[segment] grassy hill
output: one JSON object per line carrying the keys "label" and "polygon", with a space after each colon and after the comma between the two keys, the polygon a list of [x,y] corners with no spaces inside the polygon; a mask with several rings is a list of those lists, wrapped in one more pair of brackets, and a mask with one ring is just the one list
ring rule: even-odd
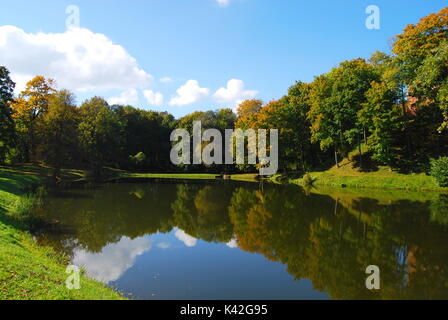
{"label": "grassy hill", "polygon": [[[359,153],[354,151],[345,159],[339,163],[339,167],[334,166],[326,171],[314,172],[309,173],[314,186],[358,188],[383,189],[406,190],[448,192],[448,188],[441,188],[434,178],[424,173],[401,173],[389,167],[372,164],[371,160],[365,157],[364,164],[360,163]],[[299,178],[287,177],[286,178],[290,182],[302,185],[307,184],[303,177]],[[275,180],[286,179],[280,175],[272,178]]]}

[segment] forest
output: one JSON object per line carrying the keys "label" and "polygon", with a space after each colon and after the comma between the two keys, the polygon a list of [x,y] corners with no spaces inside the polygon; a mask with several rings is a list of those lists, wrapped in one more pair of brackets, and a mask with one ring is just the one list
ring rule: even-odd
{"label": "forest", "polygon": [[266,103],[259,100],[248,100],[241,103],[236,113],[227,108],[214,111],[194,112],[176,120],[169,112],[159,112],[122,105],[109,105],[103,97],[94,97],[77,106],[75,94],[66,89],[57,89],[57,80],[38,76],[30,80],[20,94],[14,95],[15,86],[6,67],[0,67],[0,164],[11,165],[26,163],[40,163],[53,167],[56,176],[61,168],[86,168],[97,174],[104,166],[134,171],[169,172],[207,172],[220,173],[255,172],[255,165],[173,165],[170,160],[171,141],[170,134],[175,128],[185,128],[191,132],[193,121],[201,121],[203,130],[214,128],[224,133],[225,129],[279,129],[279,171],[307,173],[312,170],[323,170],[337,164],[352,151],[358,150],[357,162],[361,168],[368,168],[372,163],[387,166],[401,172],[431,172],[438,180],[441,186],[448,186],[448,106],[448,6],[439,12],[424,17],[418,23],[409,25],[393,39],[390,53],[376,51],[369,59],[359,58],[342,62],[327,73],[318,76],[310,83],[296,81],[280,99]]}

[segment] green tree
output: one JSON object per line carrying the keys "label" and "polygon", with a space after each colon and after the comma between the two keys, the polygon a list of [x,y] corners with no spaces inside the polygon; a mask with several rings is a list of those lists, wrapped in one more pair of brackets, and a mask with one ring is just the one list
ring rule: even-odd
{"label": "green tree", "polygon": [[138,165],[141,169],[168,170],[171,166],[169,155],[171,147],[170,136],[174,120],[173,116],[168,113],[142,110],[129,106],[113,106],[114,111],[120,118],[125,125],[124,131],[125,137],[124,147],[122,150],[122,155],[117,155],[117,160],[119,159],[121,166],[125,168],[133,167],[134,162],[129,163],[130,156],[134,156],[142,151],[147,158]]}
{"label": "green tree", "polygon": [[[197,121],[201,122],[201,127],[202,131],[209,129],[218,129],[224,138],[225,133],[225,129],[233,129],[235,126],[236,116],[231,109],[222,109],[217,111],[197,111],[189,114],[179,119],[175,124],[176,128],[185,129],[192,135],[193,131],[193,123]],[[181,165],[180,167],[186,170],[190,169],[195,170],[205,170],[215,172],[227,171],[230,167],[226,165],[196,166],[198,165]],[[209,144],[209,142],[203,142],[199,146],[201,150]],[[191,150],[193,150],[193,139],[191,139]],[[223,142],[223,155],[225,151]]]}
{"label": "green tree", "polygon": [[415,76],[415,72],[420,66],[425,58],[437,47],[448,38],[448,7],[445,7],[437,13],[433,13],[423,18],[416,24],[411,24],[407,26],[401,34],[397,36],[393,44],[393,52],[399,59],[401,63],[401,67],[407,84],[411,84]]}
{"label": "green tree", "polygon": [[12,146],[14,135],[14,125],[12,117],[12,110],[10,106],[10,102],[13,101],[13,92],[15,87],[15,83],[11,79],[9,75],[9,70],[2,66],[0,66],[0,163],[4,163],[7,154],[9,150]]}
{"label": "green tree", "polygon": [[77,147],[78,127],[79,119],[74,96],[72,93],[66,90],[62,90],[55,93],[50,99],[47,112],[43,115],[42,122],[42,152],[44,161],[54,167],[54,175],[57,176],[61,168],[65,165],[72,164],[77,157],[78,151]]}
{"label": "green tree", "polygon": [[79,133],[79,140],[83,158],[96,175],[100,174],[101,167],[108,165],[117,165],[116,159],[118,155],[122,154],[122,149],[125,142],[124,130],[125,124],[121,118],[115,113],[104,99],[99,97],[94,97],[83,103],[79,109],[81,120],[78,127]]}
{"label": "green tree", "polygon": [[396,148],[400,145],[401,141],[396,141],[402,137],[403,125],[402,115],[399,103],[399,90],[394,84],[373,82],[371,87],[366,94],[367,100],[364,108],[359,112],[360,118],[369,117],[371,138],[369,143],[373,152],[373,159],[377,160],[385,164],[390,165],[394,164],[397,155]]}
{"label": "green tree", "polygon": [[446,45],[448,34],[448,6],[439,12],[431,14],[423,18],[416,24],[408,25],[401,34],[397,36],[393,46],[393,52],[396,56],[401,76],[406,87],[407,98],[405,114],[408,119],[405,126],[406,138],[404,145],[406,150],[405,156],[408,160],[410,166],[420,165],[426,170],[430,157],[436,157],[448,151],[448,139],[444,130],[446,126],[446,100],[448,95],[446,85],[447,70],[446,65]]}
{"label": "green tree", "polygon": [[358,112],[362,109],[362,105],[366,102],[366,92],[371,88],[371,82],[377,78],[372,65],[368,63],[363,59],[356,59],[354,60],[342,62],[339,67],[335,68],[329,73],[316,78],[312,84],[310,94],[311,108],[308,115],[311,122],[311,138],[313,142],[320,142],[321,150],[327,150],[332,147],[335,152],[335,162],[338,167],[338,153],[345,155],[356,145],[360,146],[362,136],[364,129],[358,118]]}
{"label": "green tree", "polygon": [[448,41],[444,41],[428,55],[423,61],[421,66],[417,69],[415,78],[412,83],[413,95],[418,98],[418,104],[424,107],[425,105],[434,104],[438,106],[443,114],[444,120],[438,129],[440,132],[448,128]]}
{"label": "green tree", "polygon": [[220,130],[223,134],[225,131],[225,129],[232,129],[234,128],[237,117],[234,112],[230,109],[226,108],[227,109],[221,109],[216,112],[216,125],[217,125],[216,129]]}
{"label": "green tree", "polygon": [[270,128],[280,130],[279,140],[280,152],[280,160],[283,166],[289,169],[308,171],[322,160],[319,154],[319,148],[317,144],[311,143],[311,124],[307,116],[310,110],[310,104],[309,97],[310,85],[299,81],[289,89],[287,95],[280,100],[281,105],[277,113],[269,117],[274,123]]}
{"label": "green tree", "polygon": [[[367,130],[370,137],[368,141],[369,150],[372,151],[372,158],[382,163],[389,165],[395,164],[396,160],[403,148],[403,143],[405,139],[405,127],[406,121],[405,117],[406,112],[404,94],[404,87],[397,64],[397,60],[392,57],[381,52],[377,52],[372,55],[370,61],[379,79],[372,82],[371,87],[366,93],[366,101],[363,105],[362,109],[358,112],[358,118],[363,127]],[[367,144],[367,131],[365,139]]]}

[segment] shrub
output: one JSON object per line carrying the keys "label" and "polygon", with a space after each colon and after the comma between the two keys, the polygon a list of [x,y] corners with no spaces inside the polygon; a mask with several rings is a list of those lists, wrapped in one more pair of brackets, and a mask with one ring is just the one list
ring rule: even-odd
{"label": "shrub", "polygon": [[36,201],[36,197],[31,194],[27,194],[17,199],[13,210],[13,214],[18,218],[22,219],[30,215],[32,211]]}
{"label": "shrub", "polygon": [[311,175],[307,173],[307,174],[304,175],[303,180],[304,186],[309,187],[313,186],[315,180],[311,177]]}
{"label": "shrub", "polygon": [[432,160],[431,163],[431,168],[430,172],[431,176],[435,178],[441,187],[448,187],[448,157],[440,157],[442,158]]}
{"label": "shrub", "polygon": [[23,195],[17,199],[13,209],[11,212],[15,219],[20,222],[29,230],[32,230],[40,225],[42,222],[41,218],[37,216],[35,210],[43,204],[43,200],[48,191],[43,187],[38,187],[34,193],[30,193]]}
{"label": "shrub", "polygon": [[131,155],[130,157],[131,161],[133,164],[138,166],[142,165],[145,161],[147,157],[146,157],[145,153],[141,152],[140,152],[134,156]]}

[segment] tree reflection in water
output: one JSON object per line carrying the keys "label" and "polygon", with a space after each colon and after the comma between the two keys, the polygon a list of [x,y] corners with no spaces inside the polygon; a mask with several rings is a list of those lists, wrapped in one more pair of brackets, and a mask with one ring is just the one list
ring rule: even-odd
{"label": "tree reflection in water", "polygon": [[[38,238],[41,244],[50,245],[72,258],[80,250],[94,254],[110,248],[114,244],[126,243],[144,236],[156,233],[167,233],[177,229],[187,236],[209,242],[226,243],[231,247],[238,246],[241,250],[261,254],[270,260],[281,262],[296,280],[310,279],[317,290],[327,293],[334,299],[448,299],[448,196],[432,194],[429,201],[401,200],[393,194],[387,197],[370,198],[353,194],[323,195],[307,193],[295,186],[265,185],[261,191],[258,184],[246,184],[229,182],[199,183],[152,182],[145,184],[111,184],[92,188],[65,190],[52,193],[44,206],[37,211],[49,221],[59,221],[57,225],[42,231]],[[381,291],[368,291],[365,287],[365,270],[368,265],[378,265],[381,270]],[[143,247],[149,248],[150,244],[144,243]]]}

